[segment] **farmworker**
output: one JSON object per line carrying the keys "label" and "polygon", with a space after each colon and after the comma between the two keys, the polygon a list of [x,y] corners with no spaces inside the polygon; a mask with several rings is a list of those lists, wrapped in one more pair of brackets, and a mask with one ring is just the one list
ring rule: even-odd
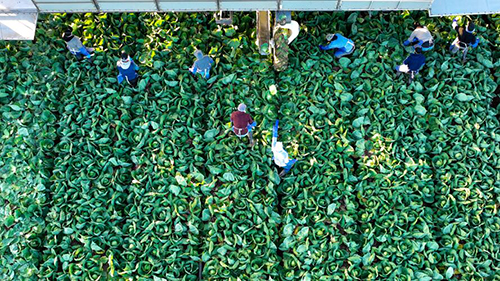
{"label": "farmworker", "polygon": [[252,129],[256,126],[256,123],[246,111],[247,106],[243,103],[239,103],[238,110],[231,114],[231,121],[233,132],[240,138],[244,137],[248,135],[250,142],[251,147],[254,145]]}
{"label": "farmworker", "polygon": [[195,75],[197,74],[195,73],[200,73],[204,78],[208,79],[210,76],[210,69],[213,63],[214,63],[213,59],[206,55],[204,56],[202,52],[200,50],[196,50],[194,54],[197,59],[189,70],[191,70],[189,71]]}
{"label": "farmworker", "polygon": [[126,52],[122,52],[121,55],[121,59],[117,61],[117,66],[119,73],[117,77],[118,81],[120,84],[125,80],[133,87],[137,87],[138,77],[139,79],[137,72],[136,72],[139,68]]}
{"label": "farmworker", "polygon": [[404,60],[403,64],[399,66],[396,66],[396,70],[398,71],[398,74],[402,72],[402,73],[417,72],[422,68],[425,63],[426,58],[425,57],[422,53],[422,48],[416,48],[414,53],[410,54],[410,56]]}
{"label": "farmworker", "polygon": [[434,41],[432,36],[428,29],[424,26],[417,22],[414,25],[415,29],[411,34],[408,40],[404,41],[403,45],[406,46],[412,45],[415,48],[419,47],[422,48],[422,51],[428,51],[434,48]]}
{"label": "farmworker", "polygon": [[475,30],[475,24],[469,21],[466,27],[458,25],[458,18],[454,18],[452,25],[453,29],[457,31],[458,36],[453,42],[450,46],[451,53],[456,53],[459,49],[463,49],[469,46],[474,48],[478,46],[480,40],[473,34]]}
{"label": "farmworker", "polygon": [[280,177],[284,176],[287,172],[289,172],[297,160],[295,159],[290,159],[288,153],[284,150],[283,145],[283,143],[277,141],[278,133],[278,128],[279,120],[276,120],[276,122],[273,128],[272,146],[273,158],[276,165],[283,168],[283,169],[279,174]]}
{"label": "farmworker", "polygon": [[353,53],[355,49],[355,46],[353,41],[337,33],[338,34],[330,34],[326,35],[326,39],[328,42],[328,44],[324,46],[322,45],[319,46],[321,50],[327,50],[334,49],[336,53],[334,53],[336,58],[340,58],[342,57]]}
{"label": "farmworker", "polygon": [[63,39],[66,43],[67,47],[72,54],[75,55],[78,60],[82,60],[85,56],[90,62],[91,60],[91,55],[94,51],[94,48],[88,48],[83,45],[80,39],[72,34],[72,28],[68,27],[62,36]]}

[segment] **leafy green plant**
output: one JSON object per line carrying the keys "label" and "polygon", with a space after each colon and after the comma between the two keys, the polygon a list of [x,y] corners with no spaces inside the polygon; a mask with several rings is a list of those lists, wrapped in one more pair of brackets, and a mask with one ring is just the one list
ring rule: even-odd
{"label": "leafy green plant", "polygon": [[[67,14],[41,15],[35,42],[1,42],[0,136],[0,279],[110,279],[197,280],[200,267],[204,279],[263,279],[283,280],[378,279],[494,279],[500,274],[498,255],[499,247],[500,139],[498,109],[492,106],[498,84],[500,18],[496,15],[475,17],[482,43],[470,53],[466,65],[443,48],[455,37],[448,18],[428,18],[422,12],[384,13],[316,13],[303,12],[292,15],[304,29],[288,50],[287,68],[274,73],[272,57],[261,57],[255,43],[254,14],[236,13],[233,27],[223,28],[201,13],[133,14]],[[411,85],[393,75],[393,67],[408,55],[402,44],[416,19],[427,25],[436,38],[436,49],[426,54],[428,63]],[[252,148],[229,129],[229,116],[242,101],[258,124],[253,135],[257,144]],[[299,160],[288,175],[280,179],[270,150],[271,132],[275,119],[280,119],[280,137],[291,156]],[[94,65],[77,61],[66,51],[59,28],[70,24],[87,46],[95,46]],[[117,87],[115,66],[121,50],[128,50],[141,67],[138,88]],[[356,52],[337,61],[330,53],[317,50],[326,33],[340,32],[356,42]],[[213,56],[215,63],[208,81],[189,74],[195,48]]]}

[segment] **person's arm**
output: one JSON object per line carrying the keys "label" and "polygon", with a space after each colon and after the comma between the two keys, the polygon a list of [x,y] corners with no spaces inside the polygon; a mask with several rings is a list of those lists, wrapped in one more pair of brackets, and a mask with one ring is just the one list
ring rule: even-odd
{"label": "person's arm", "polygon": [[119,66],[117,68],[119,72],[119,74],[125,76],[124,69]]}
{"label": "person's arm", "polygon": [[458,22],[458,18],[454,18],[452,24],[452,28],[458,32],[458,27],[459,29]]}
{"label": "person's arm", "polygon": [[138,71],[139,69],[138,65],[136,64],[135,63],[131,58],[132,68],[133,66],[134,70]]}
{"label": "person's arm", "polygon": [[83,47],[79,49],[79,52],[85,56],[89,59],[91,58],[90,52],[89,54],[87,50],[85,47]]}
{"label": "person's arm", "polygon": [[118,68],[119,74],[117,77],[118,83],[120,84],[122,83],[124,79],[124,75],[122,71],[122,69],[119,65],[117,68]]}
{"label": "person's arm", "polygon": [[414,40],[416,36],[416,30],[414,30],[411,34],[407,41],[405,41],[405,43],[407,42],[409,43],[404,45],[406,46],[409,45]]}
{"label": "person's arm", "polygon": [[247,120],[248,124],[247,127],[248,127],[252,128],[256,126],[256,122],[254,121],[250,115],[248,115],[248,122]]}
{"label": "person's arm", "polygon": [[480,39],[479,38],[475,38],[475,42],[472,44],[471,45],[472,48],[476,48],[478,45],[480,41]]}
{"label": "person's arm", "polygon": [[273,131],[272,144],[272,148],[274,148],[276,144],[278,135],[278,128],[279,120],[276,120],[275,125],[273,127]]}
{"label": "person's arm", "polygon": [[195,62],[191,68],[189,69],[191,73],[196,74],[198,70],[196,62]]}

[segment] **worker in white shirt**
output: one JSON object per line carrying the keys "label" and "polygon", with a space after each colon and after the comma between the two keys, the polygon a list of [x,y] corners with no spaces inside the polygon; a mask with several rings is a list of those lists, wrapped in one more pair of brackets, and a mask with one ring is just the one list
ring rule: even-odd
{"label": "worker in white shirt", "polygon": [[284,176],[287,172],[289,172],[297,160],[295,159],[290,159],[288,154],[283,147],[283,143],[277,141],[278,133],[278,128],[279,120],[276,120],[276,122],[273,128],[272,146],[273,158],[276,165],[284,169],[281,171],[279,175],[280,177]]}
{"label": "worker in white shirt", "polygon": [[406,46],[412,46],[416,49],[420,47],[423,52],[427,51],[432,50],[434,46],[434,40],[431,33],[430,32],[427,28],[427,27],[420,24],[421,23],[416,22],[414,25],[415,29],[411,34],[408,40],[404,41],[403,45]]}

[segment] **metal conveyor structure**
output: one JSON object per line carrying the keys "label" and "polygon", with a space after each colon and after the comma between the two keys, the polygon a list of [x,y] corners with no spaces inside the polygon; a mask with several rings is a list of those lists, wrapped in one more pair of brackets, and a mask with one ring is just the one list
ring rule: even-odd
{"label": "metal conveyor structure", "polygon": [[94,13],[115,12],[178,12],[219,11],[384,11],[407,10],[427,10],[431,16],[442,16],[472,14],[489,14],[500,13],[500,0],[313,0],[309,1],[293,0],[0,0],[0,40],[33,40],[38,13],[85,13],[90,12]]}

